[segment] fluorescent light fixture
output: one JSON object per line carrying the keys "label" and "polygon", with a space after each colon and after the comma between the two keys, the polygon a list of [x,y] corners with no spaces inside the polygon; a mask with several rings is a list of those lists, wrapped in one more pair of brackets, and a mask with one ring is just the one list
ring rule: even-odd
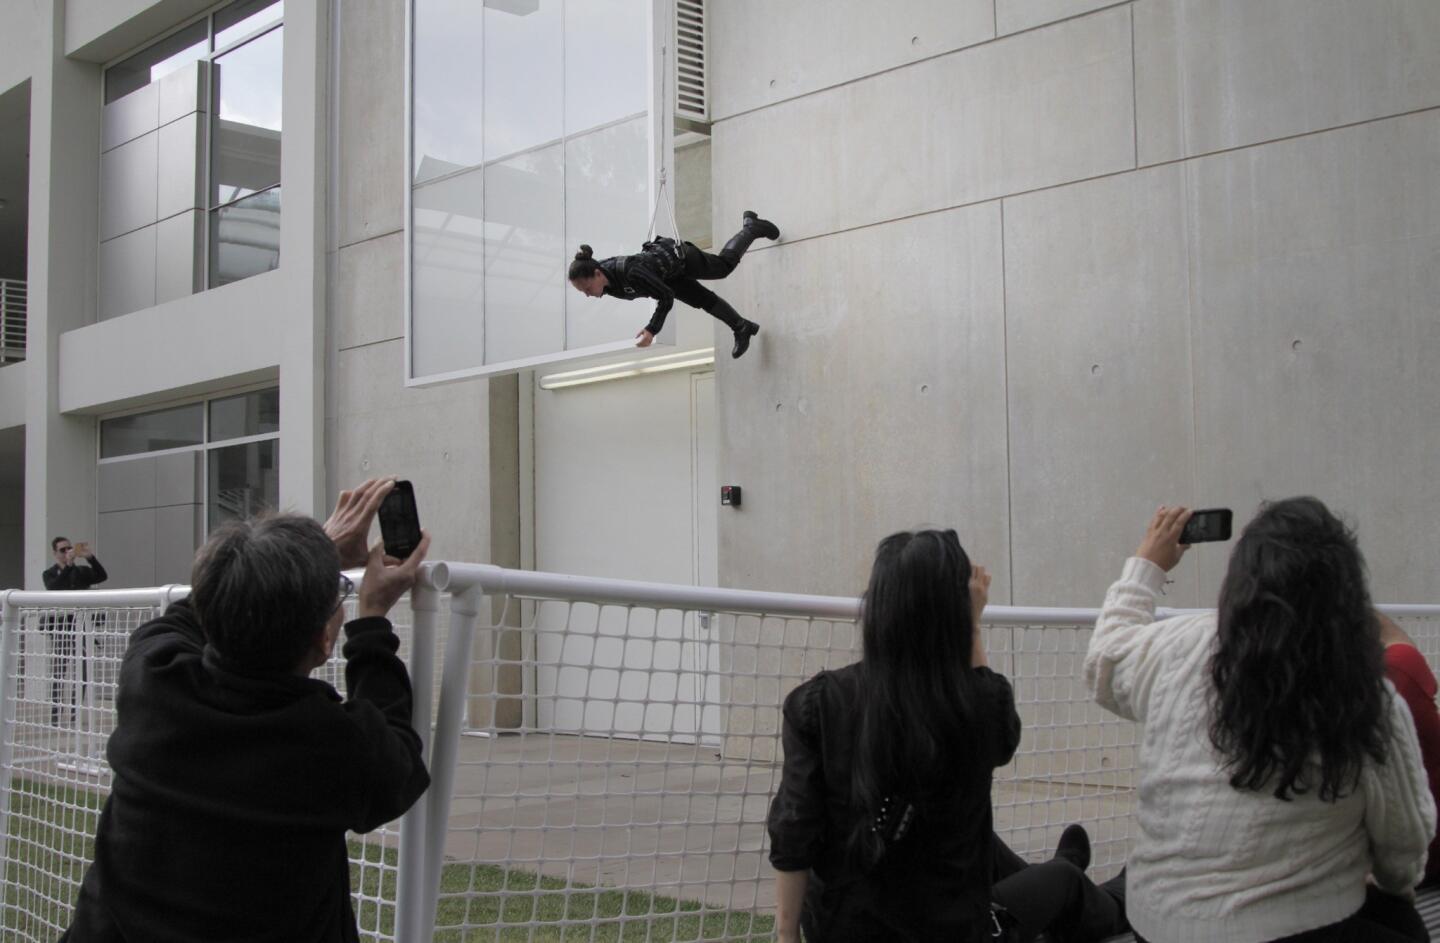
{"label": "fluorescent light fixture", "polygon": [[539,385],[542,390],[551,390],[707,365],[714,363],[714,348],[681,352],[546,375],[540,378]]}

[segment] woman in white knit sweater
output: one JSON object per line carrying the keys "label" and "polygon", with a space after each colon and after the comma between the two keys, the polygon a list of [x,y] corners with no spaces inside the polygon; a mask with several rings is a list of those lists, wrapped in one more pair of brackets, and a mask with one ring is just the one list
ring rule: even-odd
{"label": "woman in white knit sweater", "polygon": [[1085,659],[1085,678],[1101,707],[1143,725],[1138,774],[1138,831],[1128,862],[1127,909],[1137,935],[1157,943],[1365,940],[1369,943],[1429,939],[1408,895],[1420,877],[1436,820],[1410,713],[1383,676],[1381,648],[1360,552],[1349,530],[1315,498],[1296,498],[1264,505],[1233,550],[1217,611],[1155,621],[1157,594],[1187,548],[1178,542],[1189,510],[1162,507],[1109,592]]}

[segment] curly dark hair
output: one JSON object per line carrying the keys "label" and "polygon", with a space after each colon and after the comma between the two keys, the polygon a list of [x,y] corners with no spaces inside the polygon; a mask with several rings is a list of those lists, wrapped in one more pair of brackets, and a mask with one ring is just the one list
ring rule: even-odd
{"label": "curly dark hair", "polygon": [[1212,684],[1209,740],[1225,759],[1233,788],[1255,791],[1273,787],[1273,794],[1284,801],[1318,787],[1321,800],[1334,801],[1356,788],[1367,759],[1384,763],[1389,729],[1382,646],[1367,587],[1365,564],[1353,534],[1320,500],[1307,495],[1266,504],[1246,528],[1231,555],[1218,606],[1218,645],[1209,667]]}

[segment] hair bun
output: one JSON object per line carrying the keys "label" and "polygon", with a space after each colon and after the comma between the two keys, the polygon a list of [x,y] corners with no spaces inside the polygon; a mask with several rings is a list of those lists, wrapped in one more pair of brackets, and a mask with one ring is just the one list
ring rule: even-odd
{"label": "hair bun", "polygon": [[576,253],[575,258],[577,260],[589,259],[593,257],[593,251],[592,247],[586,244],[581,244],[580,251]]}

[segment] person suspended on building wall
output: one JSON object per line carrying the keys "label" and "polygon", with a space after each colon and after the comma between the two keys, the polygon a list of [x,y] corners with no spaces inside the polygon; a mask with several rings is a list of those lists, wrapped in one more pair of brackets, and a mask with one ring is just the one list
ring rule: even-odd
{"label": "person suspended on building wall", "polygon": [[609,296],[626,300],[649,297],[657,302],[649,323],[636,335],[638,348],[649,347],[661,329],[675,299],[705,311],[730,328],[734,335],[733,358],[744,355],[752,337],[759,333],[759,325],[742,317],[729,303],[698,282],[725,278],[734,270],[755,238],[779,239],[780,232],[774,223],[760,218],[754,211],[745,211],[741,230],[727,242],[718,255],[705,252],[691,243],[660,237],[645,243],[640,253],[595,260],[591,246],[582,244],[567,273],[571,284],[588,297]]}

